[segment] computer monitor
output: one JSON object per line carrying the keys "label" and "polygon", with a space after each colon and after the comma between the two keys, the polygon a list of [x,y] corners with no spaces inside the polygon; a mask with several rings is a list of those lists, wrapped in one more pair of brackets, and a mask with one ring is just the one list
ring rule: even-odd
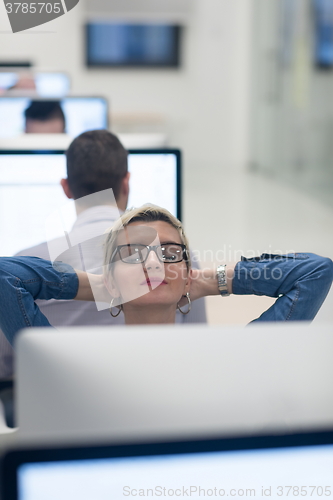
{"label": "computer monitor", "polygon": [[313,0],[314,28],[314,45],[315,63],[318,68],[326,70],[333,68],[333,6],[332,2],[325,0]]}
{"label": "computer monitor", "polygon": [[29,329],[18,335],[16,346],[16,423],[22,436],[33,439],[77,440],[111,440],[115,442],[185,438],[264,433],[275,432],[298,432],[332,427],[333,407],[331,381],[333,377],[332,351],[333,339],[331,326],[318,325],[314,326],[291,322],[292,324],[263,324],[249,328],[231,327],[209,327],[205,325],[160,325],[62,328],[55,331],[49,328]]}
{"label": "computer monitor", "polygon": [[180,150],[174,149],[129,149],[128,169],[131,174],[130,181],[130,191],[128,203],[128,207],[138,207],[146,203],[152,203],[165,208],[179,219],[182,218],[181,208],[182,204],[181,194],[182,190],[181,181],[181,154]]}
{"label": "computer monitor", "polygon": [[232,497],[270,498],[307,497],[316,499],[332,496],[333,444],[333,431],[291,434],[205,440],[160,442],[122,445],[25,449],[10,451],[2,461],[2,499],[7,500],[104,500],[128,498],[169,498],[173,497],[197,499],[207,497],[219,498]]}
{"label": "computer monitor", "polygon": [[181,27],[177,25],[165,22],[135,23],[113,22],[90,22],[86,27],[86,59],[88,67],[133,67],[144,68],[177,67],[180,63],[180,43]]}
{"label": "computer monitor", "polygon": [[[39,151],[0,151],[0,255],[13,255],[24,248],[32,246],[46,240],[45,229],[45,223],[48,216],[66,204],[66,226],[69,231],[76,218],[74,204],[67,199],[59,183],[61,179],[66,177],[66,160],[64,151]],[[130,192],[128,207],[137,206],[150,202],[167,208],[173,215],[181,217],[181,155],[179,150],[170,149],[142,150],[129,150]],[[48,226],[48,239],[60,236],[56,229],[52,232]]]}
{"label": "computer monitor", "polygon": [[[14,88],[22,78],[29,79],[29,81],[34,82],[36,94],[42,97],[62,97],[68,94],[70,90],[70,79],[68,74],[61,72],[45,72],[17,71],[8,69],[5,71],[0,69],[0,91],[7,91]],[[24,95],[25,88],[19,87],[23,95]]]}
{"label": "computer monitor", "polygon": [[[65,117],[65,132],[71,136],[74,137],[88,130],[99,129],[108,129],[108,104],[106,99],[101,97],[67,97],[58,101],[61,107]],[[24,112],[30,105],[32,101],[45,102],[50,102],[50,99],[33,99],[26,97],[0,97],[0,138],[15,137],[25,132],[25,117]]]}

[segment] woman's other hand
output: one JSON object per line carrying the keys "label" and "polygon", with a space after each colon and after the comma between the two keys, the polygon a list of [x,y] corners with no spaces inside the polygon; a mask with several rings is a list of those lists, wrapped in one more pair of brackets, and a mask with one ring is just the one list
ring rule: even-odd
{"label": "woman's other hand", "polygon": [[74,300],[88,301],[92,301],[105,302],[110,303],[112,298],[106,287],[104,283],[104,279],[103,275],[99,275],[83,272],[84,271],[75,270],[79,280],[79,285],[78,292]]}
{"label": "woman's other hand", "polygon": [[[190,294],[191,300],[195,300],[206,296],[215,295],[219,295],[218,285],[216,272],[216,268],[213,269],[209,268],[205,268],[203,269],[192,269],[192,278],[191,283]],[[230,294],[232,293],[232,281],[234,273],[234,270],[236,263],[227,264],[227,287]],[[184,298],[180,303],[180,306],[185,305],[188,299]]]}

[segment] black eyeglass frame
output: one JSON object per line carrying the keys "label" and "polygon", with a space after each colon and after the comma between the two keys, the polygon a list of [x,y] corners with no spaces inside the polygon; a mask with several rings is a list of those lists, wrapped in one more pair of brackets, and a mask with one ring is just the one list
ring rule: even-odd
{"label": "black eyeglass frame", "polygon": [[[152,250],[154,251],[159,261],[164,264],[178,263],[183,261],[188,262],[188,256],[187,249],[185,244],[176,243],[172,242],[166,242],[166,243],[158,245],[153,246],[141,244],[136,244],[134,243],[130,244],[118,245],[113,254],[111,258],[111,264],[118,253],[121,261],[127,264],[144,264],[147,260],[149,255]],[[136,245],[148,249],[147,255],[144,260],[136,262],[130,262],[124,261],[122,257],[120,252],[121,248],[132,246],[132,245]],[[171,245],[176,246],[182,248],[181,260],[173,261],[169,262],[161,259],[157,252],[157,249],[167,245]]]}

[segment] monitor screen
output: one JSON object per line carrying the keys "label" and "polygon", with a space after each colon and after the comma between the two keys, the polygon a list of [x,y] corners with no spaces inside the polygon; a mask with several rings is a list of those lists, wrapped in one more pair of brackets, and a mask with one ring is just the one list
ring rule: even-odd
{"label": "monitor screen", "polygon": [[128,207],[138,207],[146,203],[152,203],[164,207],[177,217],[181,219],[180,202],[180,153],[176,150],[141,150],[130,150],[128,164],[128,168],[131,175],[130,180],[130,191],[128,203]]}
{"label": "monitor screen", "polygon": [[333,69],[333,3],[329,0],[314,0],[315,28],[315,61],[318,68],[325,69]]}
{"label": "monitor screen", "polygon": [[33,73],[10,71],[0,71],[0,91],[16,90],[20,90],[24,93],[25,89],[30,91],[35,90],[38,95],[42,97],[62,97],[68,94],[70,90],[70,80],[68,75],[64,73],[50,72],[43,72]]}
{"label": "monitor screen", "polygon": [[[73,451],[69,449],[35,453],[26,452],[13,461],[11,475],[15,474],[12,489],[8,486],[6,500],[74,500],[103,500],[139,497],[150,498],[168,497],[191,498],[197,499],[207,497],[263,498],[268,497],[275,499],[299,496],[318,498],[332,495],[333,445],[330,437],[330,444],[282,446],[278,444],[279,437],[275,439],[275,447],[250,448],[247,442],[251,442],[251,438],[243,440],[244,449],[239,449],[242,439],[220,441],[220,450],[217,442],[198,442],[124,446],[96,449],[85,449]],[[282,436],[281,443],[287,440]],[[12,478],[5,478],[7,482]]]}
{"label": "monitor screen", "polygon": [[138,24],[102,23],[97,22],[86,25],[87,49],[87,66],[140,67],[175,67],[179,66],[180,54],[180,37],[181,27],[169,24]]}
{"label": "monitor screen", "polygon": [[[67,199],[60,185],[60,180],[66,177],[66,160],[64,152],[0,151],[0,231],[2,236],[0,240],[0,255],[10,256],[25,248],[33,246],[46,240],[45,225],[47,217],[53,212],[66,205],[66,226],[70,229],[75,220],[75,204]],[[180,217],[180,152],[176,150],[134,150],[129,152],[130,192],[128,206],[138,206],[150,202],[165,207],[174,215]],[[53,234],[48,225],[48,238],[54,238],[60,236],[55,229]]]}
{"label": "monitor screen", "polygon": [[[0,138],[13,137],[25,133],[26,125],[25,111],[31,107],[32,103],[37,103],[39,107],[41,102],[49,105],[52,103],[59,104],[65,118],[64,132],[74,137],[88,130],[101,129],[108,128],[108,105],[106,99],[98,97],[68,97],[58,101],[54,100],[38,100],[25,97],[0,97]],[[35,128],[34,133],[40,133]]]}

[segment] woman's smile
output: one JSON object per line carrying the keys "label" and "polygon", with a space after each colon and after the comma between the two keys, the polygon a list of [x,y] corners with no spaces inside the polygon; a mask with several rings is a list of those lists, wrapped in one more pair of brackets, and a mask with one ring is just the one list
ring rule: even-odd
{"label": "woman's smile", "polygon": [[150,276],[140,283],[140,285],[146,285],[151,286],[151,284],[153,284],[157,286],[162,285],[167,285],[167,282],[159,277],[152,277]]}

